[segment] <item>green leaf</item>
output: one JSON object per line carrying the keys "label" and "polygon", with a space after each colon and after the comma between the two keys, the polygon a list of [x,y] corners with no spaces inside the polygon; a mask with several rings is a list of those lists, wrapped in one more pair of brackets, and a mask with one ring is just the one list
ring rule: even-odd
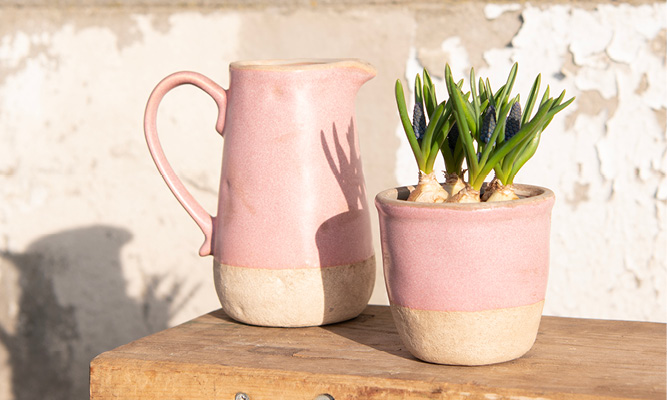
{"label": "green leaf", "polygon": [[538,74],[532,86],[526,103],[524,108],[524,112],[522,118],[521,125],[524,125],[529,119],[533,109],[537,96],[541,82],[541,74]]}
{"label": "green leaf", "polygon": [[494,167],[494,172],[496,176],[496,178],[500,180],[502,182],[500,183],[506,184],[507,178],[504,172],[498,162]]}
{"label": "green leaf", "polygon": [[518,172],[525,164],[535,153],[539,144],[541,137],[542,132],[538,132],[530,141],[528,141],[520,153],[520,155],[513,164],[511,169],[507,177],[507,184],[513,184],[514,178]]}
{"label": "green leaf", "polygon": [[446,142],[445,144],[440,146],[440,150],[444,160],[445,166],[447,172],[454,172],[455,168],[455,162],[454,155],[449,147],[449,146]]}
{"label": "green leaf", "polygon": [[542,99],[540,103],[540,107],[541,106],[551,97],[549,97],[550,93],[550,88],[548,84],[543,95]]}
{"label": "green leaf", "polygon": [[395,95],[398,109],[401,121],[412,150],[420,170],[423,171],[423,166],[424,162],[422,153],[417,140],[409,117],[407,111],[403,88],[400,80],[397,80],[395,86]]}
{"label": "green leaf", "polygon": [[[423,160],[425,169],[429,169],[427,161],[429,157],[429,152],[431,148],[433,136],[435,130],[439,125],[441,126],[442,122],[440,121],[441,117],[444,112],[445,105],[443,103],[438,106],[434,112],[431,120],[430,120],[423,138],[421,144],[421,154],[427,160]],[[426,170],[422,170],[426,173],[430,173],[432,171]],[[436,152],[437,154],[437,147]]]}
{"label": "green leaf", "polygon": [[428,93],[428,96],[425,95],[425,102],[426,108],[428,112],[429,118],[430,118],[436,108],[438,104],[436,96],[436,90],[429,73],[426,69],[423,70],[424,82],[424,93]]}
{"label": "green leaf", "polygon": [[[441,128],[436,128],[440,130],[438,134],[436,135],[437,139],[433,140],[429,153],[429,155],[425,163],[427,168],[432,172],[438,152],[442,147],[443,142],[447,135],[450,126],[449,122],[445,122]],[[445,130],[444,134],[441,134],[442,130]]]}
{"label": "green leaf", "polygon": [[[542,128],[543,130],[548,126],[555,115],[555,114],[559,112],[565,108],[574,101],[574,97],[570,99],[565,103],[556,106],[552,106],[552,108],[549,112],[547,120]],[[559,98],[563,96],[565,92],[564,90],[563,92]]]}
{"label": "green leaf", "polygon": [[475,87],[475,82],[476,82],[474,70],[475,69],[471,68],[470,73],[470,80],[471,94],[472,98],[471,100],[473,108],[473,112],[475,116],[478,116],[476,123],[477,126],[481,126],[480,116],[481,114],[481,102],[477,91]]}
{"label": "green leaf", "polygon": [[[474,107],[471,103],[464,99],[465,110],[465,117],[469,128],[473,135],[473,137],[478,138],[478,119]],[[470,94],[466,93],[466,97]]]}
{"label": "green leaf", "polygon": [[500,94],[496,96],[496,109],[498,110],[500,109],[499,105],[503,105],[507,103],[509,97],[515,81],[518,68],[518,63],[515,62],[512,67],[508,76],[507,82],[502,88]]}
{"label": "green leaf", "polygon": [[496,105],[496,101],[491,87],[489,79],[487,78],[485,83],[486,91],[489,100],[489,104],[494,106]]}
{"label": "green leaf", "polygon": [[415,96],[415,104],[424,104],[424,95],[422,90],[422,86],[421,79],[419,74],[416,74],[415,81],[415,88],[414,92]]}

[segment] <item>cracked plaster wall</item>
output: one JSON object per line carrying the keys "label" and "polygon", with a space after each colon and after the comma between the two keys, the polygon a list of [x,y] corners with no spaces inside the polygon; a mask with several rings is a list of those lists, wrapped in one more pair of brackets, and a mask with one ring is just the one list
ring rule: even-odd
{"label": "cracked plaster wall", "polygon": [[[211,259],[197,257],[202,234],[173,198],[152,163],[143,140],[142,117],[146,98],[156,83],[170,72],[186,69],[200,71],[227,87],[229,62],[240,59],[311,57],[359,57],[377,66],[379,75],[363,87],[357,99],[357,118],[369,200],[383,188],[415,182],[415,168],[397,119],[392,90],[396,77],[408,82],[425,66],[439,81],[445,60],[461,78],[472,65],[498,86],[515,60],[521,64],[517,91],[525,94],[538,71],[555,92],[565,89],[578,100],[552,122],[537,153],[516,180],[553,188],[558,198],[553,215],[551,270],[545,313],[552,315],[666,321],[665,301],[667,169],[665,46],[667,16],[665,3],[505,3],[498,5],[474,2],[346,4],[252,3],[252,7],[224,4],[196,8],[174,5],[157,8],[112,6],[85,7],[74,2],[67,8],[19,7],[0,1],[0,399],[85,398],[87,391],[87,363],[98,353],[219,307],[211,279]],[[215,105],[195,88],[177,88],[161,105],[159,124],[167,156],[192,192],[209,211],[215,208],[222,139],[213,131]],[[381,272],[371,302],[387,303]],[[380,255],[376,215],[373,209],[376,253]],[[42,365],[41,374],[30,373],[33,365]]]}

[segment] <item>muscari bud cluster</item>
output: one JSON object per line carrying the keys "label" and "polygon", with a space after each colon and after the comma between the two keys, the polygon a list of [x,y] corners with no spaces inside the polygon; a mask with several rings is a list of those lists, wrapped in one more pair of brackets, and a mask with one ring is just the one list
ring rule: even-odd
{"label": "muscari bud cluster", "polygon": [[509,140],[520,130],[521,126],[521,120],[522,116],[521,107],[519,102],[515,102],[511,108],[508,116],[506,122],[505,140]]}
{"label": "muscari bud cluster", "polygon": [[496,125],[496,110],[494,106],[490,105],[486,110],[483,118],[482,127],[480,133],[480,141],[485,144],[489,143],[492,134],[495,129]]}
{"label": "muscari bud cluster", "polygon": [[454,122],[449,131],[447,137],[448,144],[450,149],[452,153],[454,153],[459,136],[459,132],[457,124]]}
{"label": "muscari bud cluster", "polygon": [[421,140],[425,133],[427,128],[425,115],[424,114],[423,105],[419,103],[416,103],[413,110],[413,119],[412,123],[414,132],[417,140]]}

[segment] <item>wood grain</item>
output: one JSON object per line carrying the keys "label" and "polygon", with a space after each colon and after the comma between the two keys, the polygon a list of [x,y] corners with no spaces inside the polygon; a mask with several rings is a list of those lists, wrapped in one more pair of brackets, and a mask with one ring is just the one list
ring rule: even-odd
{"label": "wood grain", "polygon": [[666,325],[658,323],[543,317],[536,343],[527,355],[513,362],[481,367],[458,367],[429,364],[415,359],[404,348],[395,329],[388,306],[369,306],[359,317],[345,323],[313,328],[267,328],[244,325],[233,321],[221,311],[216,311],[181,325],[141,339],[100,355],[92,361],[90,371],[91,399],[233,399],[237,392],[246,393],[251,400],[272,399],[314,399],[317,395],[327,393],[337,399],[399,399],[408,398],[431,399],[440,398],[463,399],[666,399]]}

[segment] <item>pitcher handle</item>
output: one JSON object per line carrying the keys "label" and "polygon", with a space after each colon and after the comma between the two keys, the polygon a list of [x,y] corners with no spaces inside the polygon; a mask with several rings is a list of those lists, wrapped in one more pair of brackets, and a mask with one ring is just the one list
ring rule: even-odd
{"label": "pitcher handle", "polygon": [[158,169],[166,183],[179,202],[198,225],[204,234],[205,240],[199,251],[199,256],[205,256],[213,254],[212,248],[214,229],[214,223],[215,217],[211,216],[194,198],[180,180],[168,162],[166,158],[158,137],[156,122],[159,104],[165,95],[172,89],[184,84],[191,84],[201,89],[212,97],[218,108],[218,115],[215,130],[222,135],[225,119],[227,98],[225,90],[213,81],[205,76],[195,72],[184,71],[172,74],[163,79],[155,88],[151,94],[147,103],[144,120],[144,131],[150,153]]}

